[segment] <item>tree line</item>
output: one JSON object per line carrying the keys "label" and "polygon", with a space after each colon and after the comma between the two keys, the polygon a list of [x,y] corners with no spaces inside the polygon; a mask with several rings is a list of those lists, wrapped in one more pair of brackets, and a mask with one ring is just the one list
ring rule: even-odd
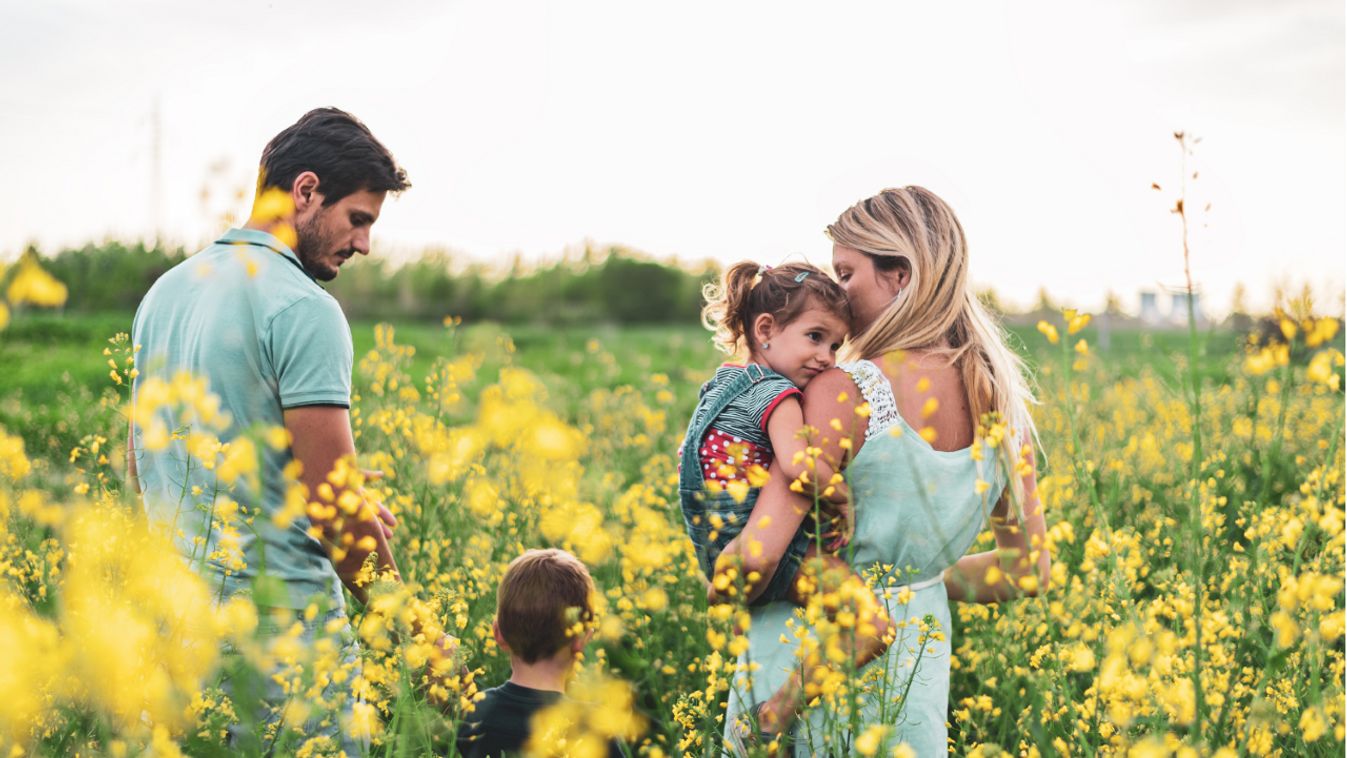
{"label": "tree line", "polygon": [[[650,260],[622,247],[586,248],[578,255],[530,266],[516,258],[508,268],[461,261],[446,253],[433,251],[400,266],[372,256],[344,269],[338,278],[322,285],[337,298],[350,318],[439,320],[453,315],[471,321],[491,320],[506,323],[695,323],[701,309],[701,287],[719,273],[711,262],[696,268]],[[157,277],[187,257],[187,250],[113,241],[62,250],[46,257],[30,246],[23,255],[40,257],[42,266],[69,288],[67,309],[92,312],[133,310]]]}

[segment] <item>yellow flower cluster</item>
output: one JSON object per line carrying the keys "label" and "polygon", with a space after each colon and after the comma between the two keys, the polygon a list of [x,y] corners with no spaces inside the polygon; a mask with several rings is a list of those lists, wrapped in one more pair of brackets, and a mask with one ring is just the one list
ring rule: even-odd
{"label": "yellow flower cluster", "polygon": [[[999,755],[1011,724],[1036,724],[1008,746],[1025,755],[1084,752],[1118,755],[1331,755],[1342,751],[1343,735],[1343,493],[1341,365],[1336,360],[1338,319],[1281,316],[1276,341],[1252,344],[1226,368],[1231,378],[1186,396],[1169,388],[1162,368],[1122,375],[1103,364],[1074,361],[1063,344],[1060,361],[1044,363],[1039,372],[1047,401],[1035,415],[1052,469],[1039,477],[1039,494],[1049,514],[1048,544],[1054,563],[1048,596],[1003,607],[960,606],[956,626],[955,689],[1022,693],[1012,704],[965,695],[953,711],[957,739]],[[1058,331],[1040,326],[1051,343]]]}
{"label": "yellow flower cluster", "polygon": [[17,265],[17,269],[11,276],[6,292],[6,297],[11,305],[32,305],[40,307],[59,307],[65,304],[68,294],[66,286],[41,267],[34,256],[25,256]]}
{"label": "yellow flower cluster", "polygon": [[584,671],[575,678],[565,698],[535,714],[531,723],[531,735],[525,749],[528,754],[540,758],[562,757],[575,758],[603,758],[608,755],[608,741],[616,738],[629,741],[637,739],[645,730],[644,719],[634,711],[634,694],[629,684],[594,671]]}
{"label": "yellow flower cluster", "polygon": [[9,274],[9,283],[5,292],[6,301],[0,301],[0,332],[9,325],[11,318],[11,308],[30,306],[45,308],[59,308],[65,304],[68,294],[66,286],[41,267],[36,254],[30,251],[21,258],[13,272],[7,271],[7,266],[0,264],[0,280]]}
{"label": "yellow flower cluster", "polygon": [[[219,607],[212,603],[206,584],[189,570],[172,544],[118,504],[70,504],[58,536],[64,551],[47,554],[66,567],[58,576],[38,576],[36,580],[59,581],[60,605],[54,618],[34,612],[28,601],[9,587],[0,584],[0,634],[8,660],[0,679],[0,744],[20,748],[34,743],[73,716],[87,714],[102,719],[120,736],[140,745],[182,734],[193,726],[188,707],[212,678],[223,642],[251,634],[255,619],[240,602]],[[3,526],[22,526],[9,519]]]}
{"label": "yellow flower cluster", "polygon": [[[0,646],[24,652],[0,670],[0,749],[104,755],[224,752],[226,727],[249,722],[257,704],[220,686],[220,670],[263,672],[287,693],[277,726],[259,737],[277,753],[333,753],[332,741],[303,732],[304,718],[341,706],[340,731],[370,741],[376,754],[443,754],[483,688],[505,681],[509,664],[491,633],[497,584],[508,562],[528,547],[563,546],[584,559],[597,583],[595,632],[568,699],[540,716],[534,755],[592,755],[619,737],[640,755],[707,755],[722,749],[726,698],[758,673],[754,662],[739,666],[751,617],[734,604],[706,608],[706,588],[683,530],[677,492],[677,443],[711,354],[680,333],[655,330],[607,335],[515,334],[447,319],[444,330],[403,343],[384,325],[359,363],[352,419],[362,459],[344,462],[331,480],[331,498],[291,489],[276,518],[286,526],[321,508],[350,517],[381,499],[399,519],[392,544],[405,585],[371,581],[371,603],[330,620],[318,605],[285,614],[236,603],[218,607],[164,540],[122,509],[135,506],[117,487],[125,420],[89,412],[54,456],[25,431],[0,432]],[[892,640],[903,661],[951,658],[951,735],[955,753],[975,755],[1334,755],[1344,749],[1342,346],[1336,320],[1298,314],[1277,341],[1207,360],[1199,405],[1183,395],[1169,360],[1146,364],[1101,347],[1088,316],[1074,312],[1040,328],[1053,351],[1040,364],[1038,496],[1046,508],[1052,572],[1042,596],[999,605],[960,604],[948,629],[930,617],[900,618]],[[901,756],[902,692],[909,679],[845,666],[873,588],[858,584],[814,594],[782,640],[815,675],[804,684],[808,707],[826,715],[826,741],[842,753]],[[226,423],[207,386],[183,376],[144,382],[134,405],[121,405],[142,429],[145,446],[178,444],[221,477],[217,527],[244,536],[250,515],[232,509],[228,486],[250,486],[260,449],[288,444],[283,430],[263,430],[220,445]],[[981,491],[988,495],[996,470],[1022,475],[1030,464],[1003,417],[988,415],[977,430]],[[136,353],[124,340],[110,347],[117,391],[125,393]],[[887,702],[892,719],[862,724],[858,704]],[[901,582],[902,572],[885,565],[865,574],[868,583]],[[347,659],[343,633],[359,640],[358,660]],[[869,408],[823,433],[865,422]],[[896,589],[887,601],[900,609],[912,595]],[[457,650],[437,645],[443,632],[459,639]],[[337,496],[361,487],[370,498]]]}

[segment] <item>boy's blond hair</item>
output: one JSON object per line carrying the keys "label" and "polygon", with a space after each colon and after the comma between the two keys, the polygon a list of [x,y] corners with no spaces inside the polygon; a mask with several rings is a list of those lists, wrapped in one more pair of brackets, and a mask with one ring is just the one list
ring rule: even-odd
{"label": "boy's blond hair", "polygon": [[498,627],[511,652],[528,664],[550,657],[569,644],[576,622],[587,624],[594,618],[589,596],[594,590],[594,584],[584,564],[569,552],[553,548],[529,550],[510,563],[498,589],[496,618]]}

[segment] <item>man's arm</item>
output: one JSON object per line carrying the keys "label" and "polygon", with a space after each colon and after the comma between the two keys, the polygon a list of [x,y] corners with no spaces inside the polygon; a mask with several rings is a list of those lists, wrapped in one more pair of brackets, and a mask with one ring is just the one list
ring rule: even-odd
{"label": "man's arm", "polygon": [[[327,476],[342,458],[354,458],[355,450],[348,409],[340,406],[312,405],[284,410],[284,424],[291,437],[292,452],[301,465],[300,481],[308,489],[310,502],[320,499],[314,495],[324,483],[332,488],[332,503],[336,505],[344,493],[356,494],[361,503],[356,516],[345,516],[339,505],[333,518],[314,518],[310,512],[310,521],[323,531],[323,543],[343,584],[363,606],[368,600],[368,588],[357,581],[368,555],[375,554],[375,569],[381,573],[391,572],[393,579],[400,582],[401,578],[388,542],[389,530],[397,522],[382,504],[370,502],[361,488],[334,486]],[[426,640],[430,645],[430,676],[438,683],[463,673],[451,665],[457,656],[458,641],[443,632],[433,620],[428,625],[423,618],[415,617],[411,622],[413,635],[427,635]],[[344,556],[337,558],[334,549],[346,550]],[[432,700],[442,696],[431,690]]]}
{"label": "man's arm", "polygon": [[[368,599],[367,589],[355,581],[367,557],[372,553],[376,555],[376,569],[380,572],[391,572],[396,579],[400,576],[379,517],[377,505],[367,507],[362,489],[333,485],[328,478],[339,460],[355,454],[348,409],[340,406],[314,405],[284,410],[284,424],[291,437],[292,452],[301,465],[300,481],[307,487],[309,502],[319,502],[320,485],[327,484],[332,490],[331,504],[335,511],[316,519],[311,511],[309,520],[323,532],[322,541],[343,584],[363,605]],[[346,491],[360,497],[361,506],[355,515],[345,514],[338,504]]]}

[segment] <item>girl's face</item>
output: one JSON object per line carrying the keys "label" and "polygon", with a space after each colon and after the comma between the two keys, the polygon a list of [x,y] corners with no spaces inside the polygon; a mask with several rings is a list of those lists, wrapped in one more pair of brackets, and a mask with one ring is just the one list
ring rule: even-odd
{"label": "girl's face", "polygon": [[813,377],[835,365],[836,355],[848,332],[848,326],[842,318],[823,308],[811,306],[789,324],[780,325],[770,315],[764,314],[755,319],[754,329],[756,341],[752,351],[754,360],[765,364],[800,387],[805,386]]}
{"label": "girl's face", "polygon": [[833,248],[832,267],[840,285],[846,293],[852,312],[852,334],[860,334],[889,306],[907,282],[908,270],[902,266],[897,271],[885,272],[877,269],[872,258],[854,249],[835,244]]}

